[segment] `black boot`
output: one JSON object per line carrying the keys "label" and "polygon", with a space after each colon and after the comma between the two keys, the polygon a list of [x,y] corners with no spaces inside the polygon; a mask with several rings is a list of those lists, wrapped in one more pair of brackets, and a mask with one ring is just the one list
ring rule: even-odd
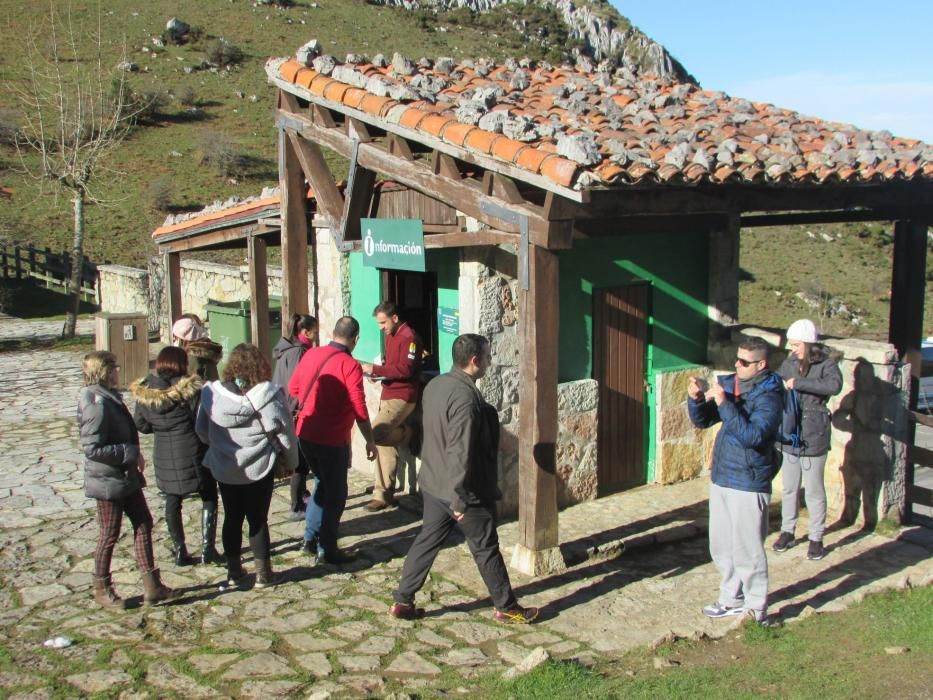
{"label": "black boot", "polygon": [[224,563],[224,559],[216,549],[215,545],[217,525],[217,501],[202,501],[202,517],[201,521],[202,533],[202,551],[200,560],[203,565]]}
{"label": "black boot", "polygon": [[184,532],[182,520],[181,503],[177,500],[177,506],[173,506],[174,499],[167,499],[165,513],[166,523],[172,544],[171,545],[171,551],[174,562],[178,566],[185,566],[193,564],[194,560],[187,552]]}
{"label": "black boot", "polygon": [[292,514],[301,513],[302,517],[306,507],[304,500],[306,488],[306,475],[298,471],[291,475],[290,486],[290,497],[291,503],[290,510]]}

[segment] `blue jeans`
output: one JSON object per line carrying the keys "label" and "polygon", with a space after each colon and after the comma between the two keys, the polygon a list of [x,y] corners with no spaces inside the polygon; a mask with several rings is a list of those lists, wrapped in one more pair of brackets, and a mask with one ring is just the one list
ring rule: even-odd
{"label": "blue jeans", "polygon": [[348,495],[347,475],[350,464],[350,447],[321,445],[300,440],[300,447],[309,465],[311,472],[317,476],[316,486],[305,512],[305,542],[317,542],[319,554],[334,555],[337,551],[337,535],[339,523],[345,508]]}

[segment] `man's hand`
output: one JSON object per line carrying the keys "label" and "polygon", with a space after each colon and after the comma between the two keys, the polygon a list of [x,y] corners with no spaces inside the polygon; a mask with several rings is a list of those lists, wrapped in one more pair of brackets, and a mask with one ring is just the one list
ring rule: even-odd
{"label": "man's hand", "polygon": [[785,381],[784,385],[787,390],[791,390],[795,389],[796,385],[796,377],[792,377]]}
{"label": "man's hand", "polygon": [[698,400],[703,396],[707,383],[703,380],[695,376],[691,376],[689,385],[688,386],[688,395],[691,399]]}
{"label": "man's hand", "polygon": [[360,362],[360,365],[364,374],[371,374],[373,370],[373,364],[364,362]]}
{"label": "man's hand", "polygon": [[726,394],[722,386],[717,381],[709,390],[705,392],[705,398],[708,400],[713,400],[717,405],[721,405],[725,399]]}
{"label": "man's hand", "polygon": [[366,442],[366,449],[367,459],[370,461],[374,461],[377,456],[377,450],[374,441],[370,440]]}
{"label": "man's hand", "polygon": [[137,468],[140,473],[143,473],[145,469],[146,463],[144,456],[142,452],[140,452],[137,464]]}
{"label": "man's hand", "polygon": [[458,522],[462,521],[464,517],[464,513],[456,511],[453,511],[453,519]]}

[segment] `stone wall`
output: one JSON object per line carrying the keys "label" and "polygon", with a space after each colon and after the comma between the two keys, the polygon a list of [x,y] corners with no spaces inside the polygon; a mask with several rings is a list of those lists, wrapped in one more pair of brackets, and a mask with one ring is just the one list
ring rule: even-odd
{"label": "stone wall", "polygon": [[145,270],[119,265],[99,265],[99,286],[101,311],[113,313],[146,313],[149,317],[149,327],[153,328],[152,322],[155,317],[149,304],[149,273]]}
{"label": "stone wall", "polygon": [[[158,329],[162,342],[169,342],[170,330],[167,319],[162,258],[156,257],[151,260],[147,270],[114,265],[101,266],[100,291],[102,312],[148,312],[150,333]],[[191,259],[182,259],[181,267],[182,312],[194,313],[206,320],[206,304],[210,301],[226,302],[248,300],[250,296],[248,265],[232,266]],[[269,266],[266,271],[270,297],[282,297],[282,268]],[[315,292],[313,275],[309,275],[309,299],[312,309]],[[326,291],[319,294],[326,302],[331,299]]]}

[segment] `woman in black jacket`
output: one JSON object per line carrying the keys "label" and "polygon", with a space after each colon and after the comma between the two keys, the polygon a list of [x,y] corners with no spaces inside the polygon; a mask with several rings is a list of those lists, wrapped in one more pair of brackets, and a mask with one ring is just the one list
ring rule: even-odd
{"label": "woman in black jacket", "polygon": [[[272,352],[275,363],[272,381],[286,390],[293,373],[302,357],[307,350],[318,345],[319,327],[317,319],[313,316],[302,314],[293,314],[288,325],[288,335],[281,338],[275,346]],[[291,504],[289,518],[296,521],[305,519],[305,496],[310,495],[306,490],[306,485],[309,466],[299,450],[299,466],[292,475],[290,485]],[[297,406],[297,400],[289,396],[292,410]]]}
{"label": "woman in black jacket", "polygon": [[819,344],[815,325],[806,318],[794,322],[786,332],[790,353],[781,366],[779,371],[787,391],[797,391],[801,414],[801,443],[799,448],[782,446],[783,455],[782,478],[783,484],[781,533],[773,546],[774,551],[783,552],[793,546],[799,510],[799,489],[803,483],[809,520],[809,541],[807,559],[821,560],[826,554],[822,543],[827,506],[824,482],[824,469],[830,447],[831,417],[827,405],[830,398],[842,390],[842,376],[836,362],[829,358],[823,345]]}
{"label": "woman in black jacket", "polygon": [[185,351],[177,347],[165,347],[158,355],[155,366],[155,374],[133,383],[129,389],[136,400],[135,423],[140,432],[155,435],[153,458],[157,484],[165,497],[165,518],[172,544],[172,554],[176,565],[183,566],[193,563],[186,546],[182,514],[182,500],[187,495],[198,493],[202,502],[202,564],[219,563],[221,558],[215,547],[217,519],[218,487],[209,470],[201,465],[207,447],[199,439],[194,429],[203,381],[198,375],[188,375],[188,359]]}
{"label": "woman in black jacket", "polygon": [[78,418],[81,444],[85,457],[85,494],[96,501],[100,531],[94,558],[94,599],[103,607],[111,609],[125,609],[124,602],[113,588],[110,571],[113,550],[120,533],[124,512],[129,518],[134,528],[134,552],[143,580],[145,604],[151,604],[177,597],[172,590],[161,583],[159,571],[155,564],[151,536],[153,521],[143,493],[145,460],[140,450],[137,430],[117,388],[119,384],[119,368],[116,357],[110,352],[95,351],[86,355],[82,367],[85,385],[79,399]]}

